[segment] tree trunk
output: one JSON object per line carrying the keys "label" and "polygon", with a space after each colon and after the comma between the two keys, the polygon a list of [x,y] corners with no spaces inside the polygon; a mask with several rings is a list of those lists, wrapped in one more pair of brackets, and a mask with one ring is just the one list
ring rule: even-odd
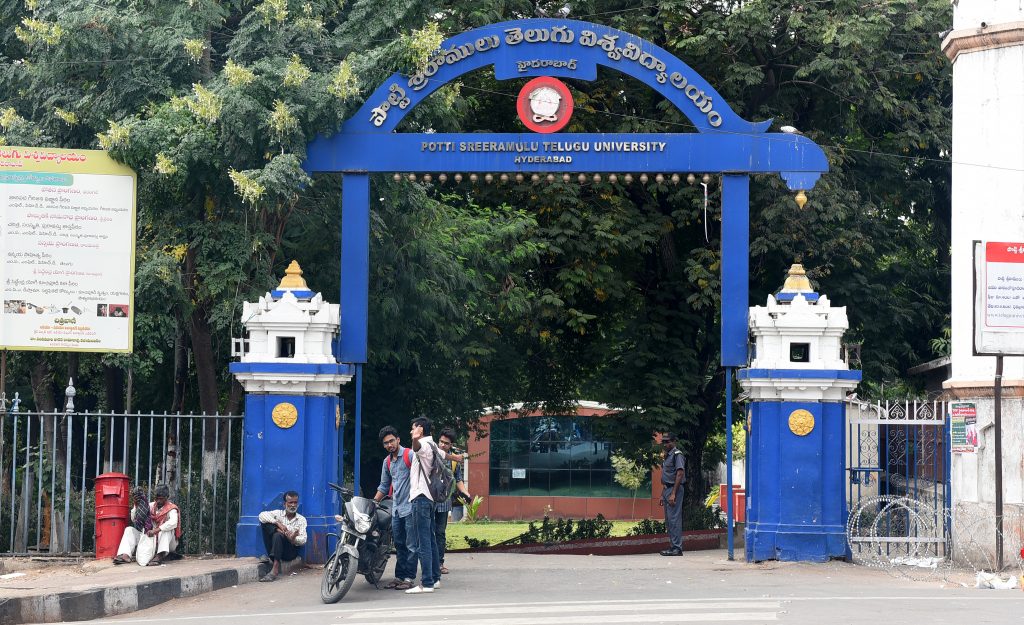
{"label": "tree trunk", "polygon": [[230,415],[239,414],[242,409],[244,396],[244,389],[238,381],[233,378],[231,384],[228,401],[226,406],[225,413]]}
{"label": "tree trunk", "polygon": [[[125,427],[124,419],[118,418],[105,420],[104,426],[105,439],[103,443],[101,454],[101,465],[104,469],[97,468],[97,473],[111,471],[117,463],[123,463]],[[124,398],[125,371],[119,367],[108,365],[103,365],[105,405],[110,413],[123,414],[126,410]]]}
{"label": "tree trunk", "polygon": [[35,361],[30,368],[30,382],[36,411],[43,412],[53,412],[56,408],[53,389],[53,372],[45,353],[38,353]]}
{"label": "tree trunk", "polygon": [[174,373],[171,412],[177,413],[182,411],[184,406],[186,385],[188,374],[188,346],[186,337],[182,329],[182,325],[179,321],[174,346]]}

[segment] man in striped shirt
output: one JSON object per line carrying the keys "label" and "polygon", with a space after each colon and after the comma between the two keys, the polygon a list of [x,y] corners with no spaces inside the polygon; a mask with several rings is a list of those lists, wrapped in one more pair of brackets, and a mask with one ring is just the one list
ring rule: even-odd
{"label": "man in striped shirt", "polygon": [[465,459],[465,454],[452,453],[453,444],[455,439],[455,431],[449,427],[441,430],[437,443],[440,449],[447,454],[447,461],[450,461],[456,485],[456,491],[450,499],[435,503],[435,536],[440,567],[440,574],[446,574],[450,571],[445,567],[446,532],[449,515],[453,506],[453,500],[461,496],[471,499],[464,483],[462,463]]}

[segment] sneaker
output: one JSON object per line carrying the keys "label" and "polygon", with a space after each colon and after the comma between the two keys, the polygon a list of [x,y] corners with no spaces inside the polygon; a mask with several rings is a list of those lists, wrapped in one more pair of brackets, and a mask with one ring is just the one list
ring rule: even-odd
{"label": "sneaker", "polygon": [[433,587],[435,589],[440,589],[441,587],[441,583],[440,581],[436,581]]}
{"label": "sneaker", "polygon": [[417,594],[430,593],[434,592],[434,588],[424,587],[419,585],[412,588],[405,590],[405,594]]}

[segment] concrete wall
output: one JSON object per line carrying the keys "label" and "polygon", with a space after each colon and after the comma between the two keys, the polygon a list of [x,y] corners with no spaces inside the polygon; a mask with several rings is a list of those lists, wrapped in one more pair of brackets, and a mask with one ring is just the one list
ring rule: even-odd
{"label": "concrete wall", "polygon": [[[975,382],[991,386],[994,375],[994,357],[973,357],[973,282],[974,278],[972,242],[978,240],[1024,242],[1024,77],[1024,31],[1020,31],[1020,41],[991,49],[968,49],[960,51],[953,64],[952,268],[952,376],[947,386],[963,387]],[[977,26],[982,20],[991,25],[1018,20],[1024,28],[1024,6],[1017,2],[972,0],[959,3],[955,13],[957,27]],[[1015,380],[1024,385],[1024,358],[1012,358],[1005,361],[1004,375],[1008,383]],[[960,40],[979,46],[986,45],[968,30]],[[1007,39],[1019,37],[1012,33]]]}
{"label": "concrete wall", "polygon": [[[952,454],[951,471],[952,502],[954,507],[963,502],[975,502],[989,505],[994,515],[995,490],[994,431],[994,403],[991,398],[977,399],[979,443],[977,452],[972,454]],[[1003,499],[1005,503],[1024,504],[1024,398],[1003,399],[1002,428],[1003,483]]]}
{"label": "concrete wall", "polygon": [[[952,241],[952,350],[951,375],[944,385],[948,398],[976,401],[981,440],[978,454],[952,456],[951,472],[952,503],[955,517],[990,519],[994,514],[993,382],[996,358],[973,356],[973,240],[1024,242],[1024,3],[1002,0],[962,0],[955,2],[953,31],[943,40],[942,49],[953,62]],[[1008,514],[1016,514],[1024,492],[1024,356],[1004,359],[1003,448],[1004,499]],[[957,542],[981,553],[994,544],[994,528],[963,531]],[[1009,538],[1019,532],[1019,522],[1006,529]]]}

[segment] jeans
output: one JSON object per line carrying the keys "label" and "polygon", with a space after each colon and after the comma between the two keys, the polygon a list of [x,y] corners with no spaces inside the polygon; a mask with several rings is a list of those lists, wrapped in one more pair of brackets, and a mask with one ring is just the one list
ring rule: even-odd
{"label": "jeans", "polygon": [[443,512],[435,511],[435,528],[434,532],[437,551],[437,557],[438,563],[437,572],[440,576],[440,567],[444,564],[446,545],[446,532],[448,521],[448,511]]}
{"label": "jeans", "polygon": [[416,554],[420,568],[422,586],[426,588],[432,588],[437,580],[436,575],[439,571],[439,567],[434,530],[434,504],[427,496],[420,495],[412,500],[412,509],[411,522],[413,530],[410,534],[410,546]]}
{"label": "jeans", "polygon": [[396,553],[395,577],[402,580],[412,579],[416,578],[416,555],[410,546],[412,541],[410,534],[412,530],[411,516],[401,517],[394,515],[392,519],[392,532]]}
{"label": "jeans", "polygon": [[263,541],[267,554],[272,560],[283,561],[290,561],[296,558],[298,554],[298,548],[281,534],[277,530],[276,524],[270,523],[262,523],[261,526]]}
{"label": "jeans", "polygon": [[662,503],[664,508],[666,528],[670,540],[671,548],[682,550],[683,545],[682,532],[682,506],[684,494],[684,489],[683,485],[679,485],[676,495],[675,505],[670,505],[668,500],[672,490],[672,485],[664,485],[662,497]]}

